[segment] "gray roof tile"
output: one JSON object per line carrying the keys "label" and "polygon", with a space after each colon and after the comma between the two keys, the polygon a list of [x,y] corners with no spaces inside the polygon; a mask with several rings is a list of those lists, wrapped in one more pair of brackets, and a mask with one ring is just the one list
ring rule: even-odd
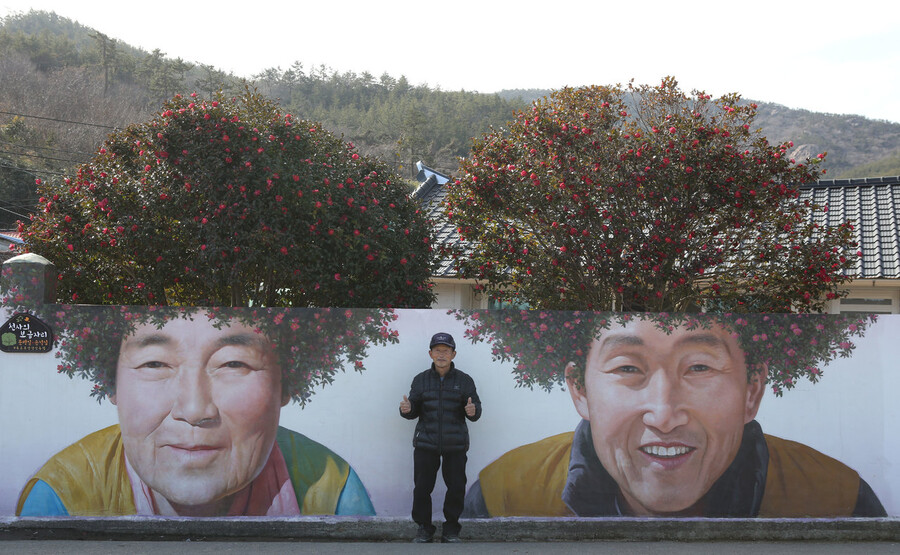
{"label": "gray roof tile", "polygon": [[900,279],[900,226],[898,220],[900,205],[900,176],[884,177],[824,180],[801,187],[801,198],[807,198],[814,202],[828,207],[828,212],[812,220],[819,224],[836,225],[844,221],[850,221],[854,226],[854,231],[862,256],[857,264],[854,277],[858,279]]}

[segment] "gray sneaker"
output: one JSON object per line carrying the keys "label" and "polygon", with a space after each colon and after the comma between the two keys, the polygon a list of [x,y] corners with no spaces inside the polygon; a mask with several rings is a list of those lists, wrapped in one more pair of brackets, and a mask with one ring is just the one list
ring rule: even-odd
{"label": "gray sneaker", "polygon": [[461,540],[457,534],[444,534],[441,538],[441,543],[461,543]]}
{"label": "gray sneaker", "polygon": [[418,528],[417,533],[413,541],[415,543],[432,543],[435,530],[434,528],[428,529],[425,526],[421,525]]}

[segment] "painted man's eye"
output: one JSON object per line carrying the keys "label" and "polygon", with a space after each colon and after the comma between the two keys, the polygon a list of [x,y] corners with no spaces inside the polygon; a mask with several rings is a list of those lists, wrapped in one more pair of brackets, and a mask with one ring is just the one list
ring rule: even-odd
{"label": "painted man's eye", "polygon": [[695,373],[706,372],[710,370],[710,367],[706,365],[700,364],[695,364],[697,365],[692,365],[687,369],[691,372]]}
{"label": "painted man's eye", "polygon": [[637,367],[629,365],[625,365],[617,368],[616,367],[616,371],[621,373],[630,374],[638,373],[640,371]]}
{"label": "painted man's eye", "polygon": [[230,360],[222,365],[218,368],[231,368],[239,370],[252,370],[254,369],[253,365],[249,363],[242,360]]}
{"label": "painted man's eye", "polygon": [[238,360],[234,360],[226,362],[221,367],[228,368],[250,368],[250,365],[245,362]]}

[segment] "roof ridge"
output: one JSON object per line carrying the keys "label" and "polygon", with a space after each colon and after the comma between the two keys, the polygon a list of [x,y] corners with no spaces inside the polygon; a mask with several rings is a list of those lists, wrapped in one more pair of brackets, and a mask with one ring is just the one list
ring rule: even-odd
{"label": "roof ridge", "polygon": [[813,183],[801,184],[801,188],[838,187],[854,187],[872,185],[900,185],[900,176],[885,176],[883,177],[849,178],[841,179],[819,180]]}

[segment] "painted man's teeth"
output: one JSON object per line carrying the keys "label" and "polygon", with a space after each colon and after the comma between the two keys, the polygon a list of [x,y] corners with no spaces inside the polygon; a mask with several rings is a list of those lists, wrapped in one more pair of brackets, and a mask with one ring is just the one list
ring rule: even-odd
{"label": "painted man's teeth", "polygon": [[677,446],[667,447],[655,445],[648,446],[641,448],[644,452],[650,455],[660,457],[674,457],[686,454],[690,451],[690,448],[686,446]]}

